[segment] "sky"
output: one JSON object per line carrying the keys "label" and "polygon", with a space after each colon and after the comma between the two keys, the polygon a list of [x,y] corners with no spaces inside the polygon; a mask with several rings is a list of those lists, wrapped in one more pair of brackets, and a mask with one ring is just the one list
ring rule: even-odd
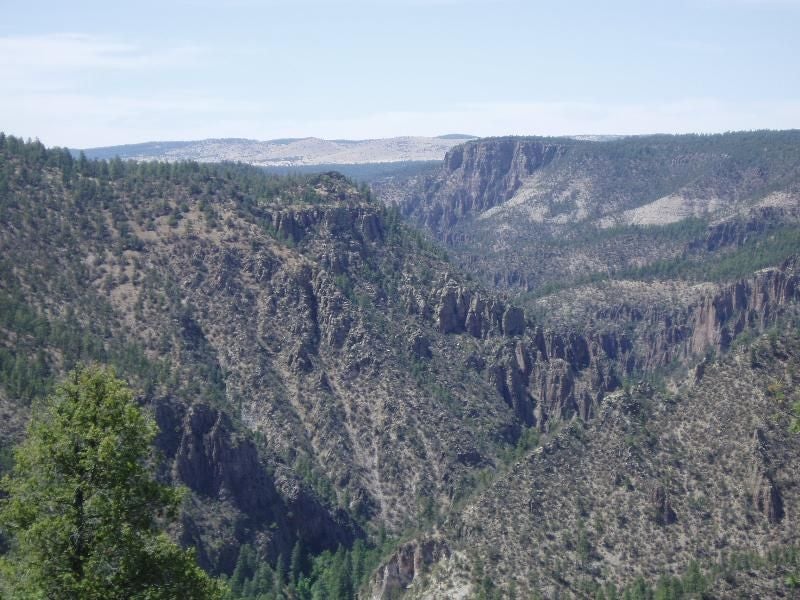
{"label": "sky", "polygon": [[309,136],[352,139],[456,133],[479,135],[548,135],[713,132],[748,129],[800,128],[800,0],[417,0],[140,0],[136,2],[0,0],[0,131],[54,145],[80,148],[161,140],[189,140],[219,137],[266,139]]}

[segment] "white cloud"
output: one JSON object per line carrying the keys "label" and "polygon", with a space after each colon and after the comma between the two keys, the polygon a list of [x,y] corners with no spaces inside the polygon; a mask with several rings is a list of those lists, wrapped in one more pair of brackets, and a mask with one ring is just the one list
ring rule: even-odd
{"label": "white cloud", "polygon": [[[224,121],[226,115],[236,115],[251,127],[269,107],[266,103],[204,96],[186,92],[152,94],[146,97],[109,94],[103,95],[58,91],[34,91],[10,95],[0,93],[0,130],[24,137],[39,137],[45,144],[75,147],[86,147],[155,140],[192,139],[217,136],[218,132],[227,130]],[[235,131],[247,129],[240,124]]]}
{"label": "white cloud", "polygon": [[161,50],[149,50],[137,45],[102,36],[69,33],[56,34],[0,37],[0,72],[71,70],[106,69],[114,70],[147,69],[183,66],[194,62],[199,58],[200,50],[194,46],[184,46],[172,47]]}
{"label": "white cloud", "polygon": [[[199,114],[216,114],[227,104],[218,100],[210,100],[184,93],[155,90],[142,84],[158,74],[167,74],[201,63],[202,51],[196,46],[147,47],[106,36],[70,33],[0,37],[0,130],[25,136],[39,136],[48,144],[71,145],[94,139],[112,140],[113,131],[119,127],[119,137],[132,136],[136,122],[154,124],[156,129],[169,129],[170,122],[180,122]],[[114,89],[113,81],[120,81],[119,75],[143,88],[140,97],[126,95]]]}
{"label": "white cloud", "polygon": [[[462,132],[484,136],[512,134],[560,135],[575,134],[630,134],[660,132],[707,132],[743,129],[800,127],[800,101],[736,102],[705,98],[691,98],[678,102],[607,103],[601,102],[509,102],[461,103],[443,108],[420,111],[376,111],[345,118],[327,115],[325,101],[296,117],[278,117],[274,107],[265,102],[228,97],[224,87],[199,94],[184,91],[172,72],[202,61],[200,48],[184,46],[154,49],[108,37],[79,34],[54,34],[50,35],[0,37],[0,130],[27,137],[39,136],[46,144],[84,147],[169,139],[195,139],[209,137],[247,137],[263,139],[282,137],[313,136],[333,138],[365,138]],[[161,85],[154,90],[139,82],[130,93],[106,84],[103,74],[136,72],[136,78],[148,77],[153,69],[165,69],[172,89]],[[386,0],[400,2],[434,2],[463,0]],[[86,85],[87,79],[97,85]]]}

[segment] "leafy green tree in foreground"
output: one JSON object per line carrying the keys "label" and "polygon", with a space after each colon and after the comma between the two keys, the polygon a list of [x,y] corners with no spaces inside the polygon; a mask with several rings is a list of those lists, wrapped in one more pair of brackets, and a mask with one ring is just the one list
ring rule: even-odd
{"label": "leafy green tree in foreground", "polygon": [[220,598],[222,589],[197,566],[192,551],[184,551],[158,530],[159,520],[175,517],[180,499],[180,491],[155,481],[152,471],[154,456],[152,443],[157,432],[156,424],[135,405],[131,390],[110,371],[96,366],[74,370],[54,393],[33,415],[26,441],[15,450],[15,466],[0,487],[8,495],[0,504],[0,524],[11,541],[11,550],[0,565],[0,597],[77,599],[84,600],[132,599],[143,600]]}

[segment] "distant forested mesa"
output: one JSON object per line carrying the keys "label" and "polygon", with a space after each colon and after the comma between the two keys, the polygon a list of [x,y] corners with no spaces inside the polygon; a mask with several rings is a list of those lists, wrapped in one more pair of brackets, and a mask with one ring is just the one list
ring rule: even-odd
{"label": "distant forested mesa", "polygon": [[[189,141],[164,141],[95,148],[88,148],[83,151],[91,159],[112,159],[118,156],[123,159],[146,161],[157,161],[240,162],[268,168],[309,168],[318,173],[327,165],[342,166],[336,170],[347,172],[354,171],[365,174],[403,170],[409,166],[416,170],[417,166],[429,162],[440,162],[447,150],[473,137],[457,135],[434,137],[409,136],[355,140],[308,138],[290,138],[260,141],[251,139],[233,138],[224,138]],[[73,149],[73,153],[77,158],[79,151]]]}
{"label": "distant forested mesa", "polygon": [[[800,223],[800,130],[742,132],[708,135],[657,135],[633,136],[601,142],[560,138],[507,137],[473,140],[452,149],[438,169],[421,175],[404,188],[392,187],[392,198],[410,218],[440,238],[461,267],[476,273],[486,285],[541,295],[554,286],[569,286],[611,277],[645,279],[651,276],[690,279],[733,280],[746,274],[751,267],[773,265],[795,241],[792,236]],[[760,258],[749,262],[744,255],[755,251]]]}
{"label": "distant forested mesa", "polygon": [[[277,176],[243,164],[98,160],[0,134],[0,476],[0,506],[14,506],[0,530],[2,594],[26,577],[28,590],[59,575],[31,556],[46,553],[80,580],[81,564],[103,591],[115,586],[103,557],[178,565],[192,585],[231,600],[319,600],[331,598],[630,598],[789,597],[798,589],[800,417],[800,251],[790,143],[795,134],[762,132],[711,139],[655,136],[601,151],[606,142],[502,139],[456,145],[442,165],[359,183],[335,171]],[[91,488],[100,499],[124,497],[97,515],[116,525],[89,533],[80,511]],[[162,499],[163,518],[147,520],[123,502],[152,493]],[[105,388],[115,417],[89,409]],[[37,509],[56,488],[63,513]],[[144,545],[113,543],[118,524]],[[142,433],[123,440],[113,432],[120,421]],[[137,494],[124,494],[126,468],[137,475]],[[101,544],[90,569],[82,559],[90,541]],[[747,168],[756,141],[769,147]],[[56,533],[59,544],[45,544],[35,533]],[[644,196],[678,189],[680,199]],[[566,155],[576,149],[585,156],[584,167]],[[668,174],[650,176],[660,162]]]}
{"label": "distant forested mesa", "polygon": [[[339,163],[298,164],[286,165],[259,165],[258,168],[271,175],[307,175],[336,171],[357,181],[369,183],[386,178],[403,178],[429,171],[440,165],[441,160],[399,160],[382,162]],[[110,160],[120,159],[125,160],[128,155],[147,154],[155,156],[175,150],[189,147],[196,142],[160,142],[126,146],[118,146],[87,150],[85,154],[89,159]],[[232,164],[248,164],[247,156],[242,156],[239,160],[231,159]],[[78,159],[82,151],[70,150],[74,158]],[[182,160],[163,160],[163,162],[186,162],[187,158]],[[230,140],[234,143],[241,140]]]}

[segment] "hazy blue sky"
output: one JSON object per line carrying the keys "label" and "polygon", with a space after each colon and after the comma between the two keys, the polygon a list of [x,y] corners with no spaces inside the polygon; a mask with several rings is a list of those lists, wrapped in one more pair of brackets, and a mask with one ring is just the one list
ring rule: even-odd
{"label": "hazy blue sky", "polygon": [[800,0],[539,1],[529,0],[232,0],[53,2],[0,0],[0,130],[58,145],[82,147],[154,140],[217,137],[277,138],[306,136],[359,138],[461,132],[481,135],[674,132],[800,127]]}

